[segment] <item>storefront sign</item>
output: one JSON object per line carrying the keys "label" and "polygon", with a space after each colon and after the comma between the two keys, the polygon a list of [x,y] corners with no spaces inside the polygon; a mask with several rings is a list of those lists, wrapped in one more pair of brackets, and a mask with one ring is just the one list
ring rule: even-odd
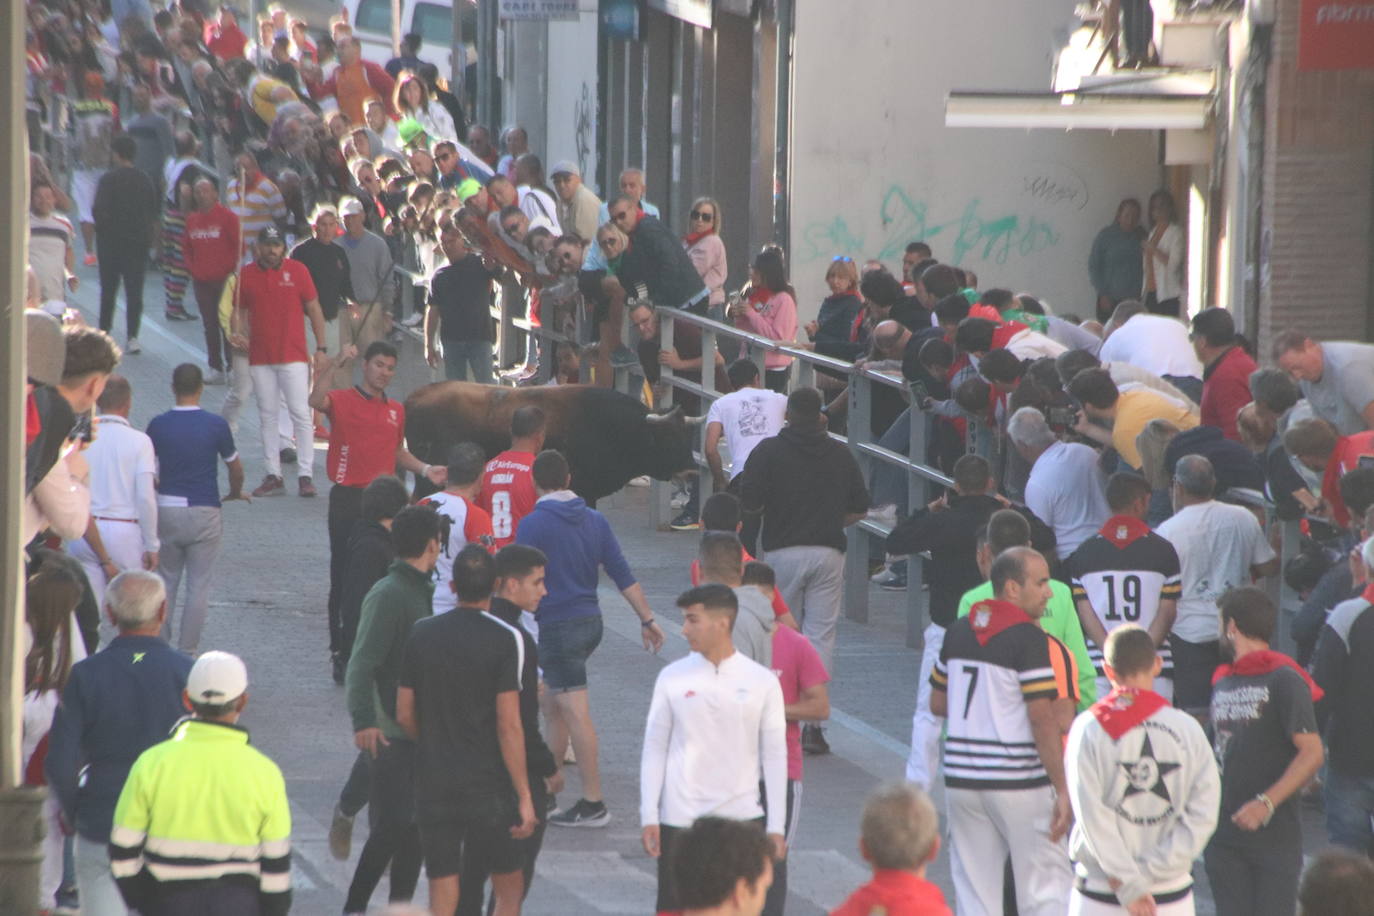
{"label": "storefront sign", "polygon": [[499,18],[503,20],[555,20],[576,19],[578,15],[578,0],[499,0]]}
{"label": "storefront sign", "polygon": [[1374,0],[1301,0],[1298,70],[1330,70],[1374,69]]}

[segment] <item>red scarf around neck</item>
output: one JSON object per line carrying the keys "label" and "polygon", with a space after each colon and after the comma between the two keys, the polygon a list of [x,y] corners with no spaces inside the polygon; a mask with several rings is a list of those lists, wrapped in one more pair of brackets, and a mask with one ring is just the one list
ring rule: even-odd
{"label": "red scarf around neck", "polygon": [[1151,529],[1147,523],[1131,516],[1115,515],[1108,519],[1098,533],[1108,540],[1118,549],[1124,549],[1136,540],[1149,534]]}
{"label": "red scarf around neck", "polygon": [[1289,656],[1271,649],[1265,649],[1246,654],[1231,664],[1222,664],[1216,669],[1212,681],[1214,685],[1223,678],[1231,675],[1246,676],[1257,676],[1269,673],[1284,667],[1290,668],[1297,672],[1308,686],[1314,703],[1320,701],[1324,695],[1324,691],[1314,682],[1310,675]]}
{"label": "red scarf around neck", "polygon": [[1026,325],[1015,322],[1004,322],[993,330],[991,349],[1004,349],[1017,334],[1028,329]]}
{"label": "red scarf around neck", "polygon": [[991,598],[976,603],[971,607],[968,618],[974,634],[980,645],[986,645],[989,640],[1004,630],[1021,623],[1034,623],[1033,619],[1020,607],[1005,600]]}
{"label": "red scarf around neck", "polygon": [[690,247],[703,238],[709,235],[715,234],[714,228],[690,233],[682,237],[686,247]]}
{"label": "red scarf around neck", "polygon": [[1116,685],[1108,695],[1091,706],[1091,712],[1102,727],[1114,741],[1118,740],[1130,730],[1143,722],[1161,708],[1168,706],[1169,702],[1152,690]]}
{"label": "red scarf around neck", "polygon": [[757,310],[761,310],[775,294],[775,293],[763,285],[752,288],[747,301],[753,305]]}

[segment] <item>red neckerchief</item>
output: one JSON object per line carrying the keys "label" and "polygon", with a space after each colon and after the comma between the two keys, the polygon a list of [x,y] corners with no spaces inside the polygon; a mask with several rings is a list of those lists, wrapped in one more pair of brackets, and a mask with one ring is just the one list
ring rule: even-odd
{"label": "red neckerchief", "polygon": [[1213,685],[1225,677],[1233,674],[1241,676],[1256,676],[1269,673],[1284,667],[1291,668],[1301,676],[1308,686],[1314,703],[1322,699],[1324,692],[1313,680],[1306,670],[1285,654],[1269,649],[1265,649],[1247,654],[1231,664],[1223,664],[1216,669],[1212,681]]}
{"label": "red neckerchief", "polygon": [[26,403],[25,432],[25,447],[31,446],[42,431],[42,419],[31,392],[28,393]]}
{"label": "red neckerchief", "polygon": [[752,289],[748,298],[748,301],[758,307],[764,306],[774,293],[766,287],[759,286]]}
{"label": "red neckerchief", "polygon": [[1168,701],[1152,690],[1131,687],[1115,686],[1105,698],[1094,703],[1090,708],[1097,721],[1114,741],[1118,740],[1130,730],[1140,724],[1160,709],[1169,705]]}
{"label": "red neckerchief", "polygon": [[710,229],[689,233],[682,238],[686,247],[690,247],[703,238],[707,236],[715,233],[714,227]]}
{"label": "red neckerchief", "polygon": [[1374,605],[1374,582],[1370,582],[1361,593],[1361,597],[1368,602]]}
{"label": "red neckerchief", "polygon": [[956,357],[946,375],[946,382],[951,382],[958,373],[965,367],[969,365],[969,360],[967,354],[960,352]]}
{"label": "red neckerchief", "polygon": [[995,328],[992,335],[992,343],[990,349],[1005,349],[1011,339],[1021,332],[1028,329],[1026,325],[1015,322],[1004,322]]}
{"label": "red neckerchief", "polygon": [[993,598],[975,603],[971,608],[968,617],[974,634],[980,645],[985,645],[990,639],[1006,629],[1021,623],[1034,623],[1033,619],[1020,607],[1010,602]]}
{"label": "red neckerchief", "polygon": [[1108,540],[1119,550],[1124,549],[1136,540],[1149,534],[1151,529],[1147,523],[1134,517],[1122,515],[1116,515],[1109,518],[1098,533]]}
{"label": "red neckerchief", "polygon": [[971,306],[967,317],[981,318],[1000,324],[1003,320],[1001,314],[995,307],[985,304],[980,303]]}
{"label": "red neckerchief", "polygon": [[850,343],[856,343],[860,341],[862,333],[863,324],[865,317],[862,308],[855,318],[850,328],[849,339]]}

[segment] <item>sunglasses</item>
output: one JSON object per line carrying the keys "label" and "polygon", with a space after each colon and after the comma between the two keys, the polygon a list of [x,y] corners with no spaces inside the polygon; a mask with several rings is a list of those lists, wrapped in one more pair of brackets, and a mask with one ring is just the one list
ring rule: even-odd
{"label": "sunglasses", "polygon": [[837,255],[832,258],[832,263],[839,262],[852,263],[853,259],[851,257],[843,255]]}
{"label": "sunglasses", "polygon": [[694,210],[690,214],[690,218],[693,220],[705,221],[709,223],[714,221],[714,212]]}

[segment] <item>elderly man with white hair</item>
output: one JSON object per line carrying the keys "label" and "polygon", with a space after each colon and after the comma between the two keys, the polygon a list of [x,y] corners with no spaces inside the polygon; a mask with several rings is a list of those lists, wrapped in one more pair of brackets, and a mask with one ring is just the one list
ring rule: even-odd
{"label": "elderly man with white hair", "polygon": [[1062,441],[1051,430],[1044,415],[1035,407],[1022,407],[1008,420],[1007,433],[1018,452],[1032,467],[1025,488],[1025,501],[1028,508],[1055,531],[1058,555],[1061,559],[1069,557],[1085,540],[1094,535],[1111,514],[1105,495],[1105,476],[1100,468],[1097,451],[1087,445]]}
{"label": "elderly man with white hair", "polygon": [[50,734],[44,774],[60,801],[66,822],[74,826],[76,871],[82,911],[99,916],[128,913],[112,874],[108,849],[115,806],[131,766],[146,749],[165,739],[170,728],[186,713],[181,701],[193,660],[169,646],[159,635],[166,617],[166,593],[162,577],[152,571],[133,569],[118,574],[105,588],[105,612],[120,632],[105,649],[73,665]]}

